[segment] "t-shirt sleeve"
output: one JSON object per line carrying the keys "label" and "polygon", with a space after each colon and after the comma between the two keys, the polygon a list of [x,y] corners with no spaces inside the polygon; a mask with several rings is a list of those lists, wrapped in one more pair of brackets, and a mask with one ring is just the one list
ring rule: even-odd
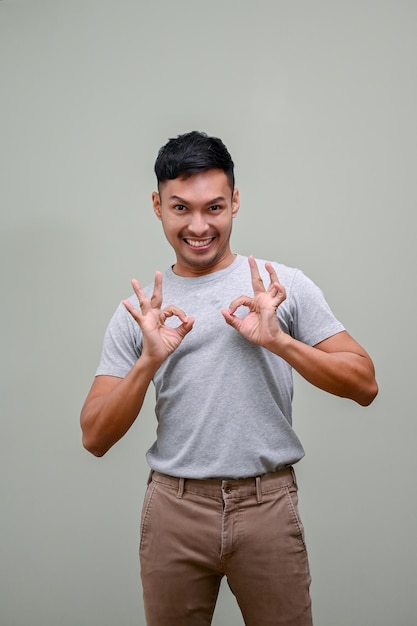
{"label": "t-shirt sleeve", "polygon": [[95,375],[108,375],[124,378],[136,362],[141,353],[141,335],[140,330],[137,324],[126,310],[123,304],[120,304],[116,310],[107,327],[104,338],[100,362]]}
{"label": "t-shirt sleeve", "polygon": [[325,298],[320,288],[300,270],[297,270],[290,287],[289,300],[290,319],[289,330],[291,335],[302,342],[312,346],[344,330],[344,326],[335,316]]}

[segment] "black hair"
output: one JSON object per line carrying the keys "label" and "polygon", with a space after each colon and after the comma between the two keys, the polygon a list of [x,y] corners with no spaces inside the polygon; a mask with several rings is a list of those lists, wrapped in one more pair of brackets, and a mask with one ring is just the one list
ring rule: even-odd
{"label": "black hair", "polygon": [[158,183],[159,184],[167,180],[171,180],[180,176],[187,177],[200,172],[215,168],[222,169],[228,177],[232,190],[234,189],[234,164],[230,154],[223,142],[218,137],[210,137],[204,132],[192,131],[170,139],[159,151],[154,168]]}

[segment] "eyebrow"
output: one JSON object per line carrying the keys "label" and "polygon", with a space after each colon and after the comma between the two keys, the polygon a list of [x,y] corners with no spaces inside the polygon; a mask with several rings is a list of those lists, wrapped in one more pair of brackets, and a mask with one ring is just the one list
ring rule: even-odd
{"label": "eyebrow", "polygon": [[[212,199],[205,203],[207,205],[212,205],[216,204],[220,202],[224,202],[225,198],[223,196],[219,196],[213,199]],[[170,202],[171,201],[177,201],[184,204],[186,204],[189,202],[185,199],[181,198],[182,197],[175,195],[173,195],[169,197]]]}

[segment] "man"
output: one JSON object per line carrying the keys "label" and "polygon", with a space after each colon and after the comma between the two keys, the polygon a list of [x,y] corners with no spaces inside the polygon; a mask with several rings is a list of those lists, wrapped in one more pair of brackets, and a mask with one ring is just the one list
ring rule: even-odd
{"label": "man", "polygon": [[146,618],[149,626],[210,625],[222,576],[226,576],[248,626],[311,626],[310,577],[303,529],[297,510],[297,488],[293,467],[305,454],[291,424],[292,367],[316,387],[367,406],[377,394],[373,363],[367,353],[336,320],[319,289],[299,270],[234,254],[230,242],[233,221],[239,210],[239,192],[235,186],[233,160],[221,140],[195,131],[172,139],[160,150],[154,167],[159,187],[152,197],[154,211],[175,254],[175,264],[163,274],[156,272],[154,284],[144,289],[133,279],[134,296],[121,303],[107,328],[99,369],[81,414],[84,447],[100,457],[126,433],[140,412],[149,383],[154,382],[156,393],[157,439],[146,455],[152,471],[142,511],[140,554]]}

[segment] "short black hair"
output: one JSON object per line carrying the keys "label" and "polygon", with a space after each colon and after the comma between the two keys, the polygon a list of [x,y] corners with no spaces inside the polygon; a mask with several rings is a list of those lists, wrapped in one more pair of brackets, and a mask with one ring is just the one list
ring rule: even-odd
{"label": "short black hair", "polygon": [[159,184],[167,180],[171,180],[180,176],[187,177],[197,173],[211,169],[222,169],[228,177],[233,192],[235,182],[234,175],[234,164],[229,152],[220,138],[208,136],[205,132],[192,131],[170,139],[159,151],[154,168],[158,183]]}

